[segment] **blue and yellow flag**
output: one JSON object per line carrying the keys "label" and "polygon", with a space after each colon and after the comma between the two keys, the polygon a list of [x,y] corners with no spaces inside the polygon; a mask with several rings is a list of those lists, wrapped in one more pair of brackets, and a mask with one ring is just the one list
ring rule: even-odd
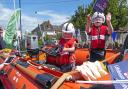
{"label": "blue and yellow flag", "polygon": [[3,36],[5,42],[7,46],[7,48],[12,48],[12,43],[15,33],[16,35],[18,20],[19,22],[20,13],[20,9],[16,9],[12,16],[11,17],[8,23],[7,28],[5,32],[4,38]]}

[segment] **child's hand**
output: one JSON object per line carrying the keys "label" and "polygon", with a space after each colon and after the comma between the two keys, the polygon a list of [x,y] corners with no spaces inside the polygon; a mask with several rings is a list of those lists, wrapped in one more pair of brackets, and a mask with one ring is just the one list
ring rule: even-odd
{"label": "child's hand", "polygon": [[87,16],[87,21],[88,23],[91,22],[91,15],[89,13]]}
{"label": "child's hand", "polygon": [[111,21],[111,13],[108,13],[106,16],[106,21],[109,22]]}

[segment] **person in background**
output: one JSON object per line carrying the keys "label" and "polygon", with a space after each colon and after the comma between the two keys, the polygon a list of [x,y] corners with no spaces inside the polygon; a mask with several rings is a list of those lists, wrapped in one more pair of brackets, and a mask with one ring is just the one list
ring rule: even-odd
{"label": "person in background", "polygon": [[110,34],[112,34],[113,28],[113,27],[111,23],[111,15],[109,12],[106,16],[106,20],[107,26],[102,24],[105,22],[105,18],[104,13],[96,12],[95,12],[92,17],[89,15],[87,17],[86,32],[90,35],[91,39],[89,40],[91,40],[90,49],[90,60],[91,62],[95,62],[95,61],[99,60],[99,61],[104,59],[105,55],[105,44],[106,36]]}
{"label": "person in background", "polygon": [[4,31],[2,27],[0,27],[0,50],[4,49],[5,47],[6,49],[6,44],[4,40],[3,39],[3,31]]}
{"label": "person in background", "polygon": [[60,61],[58,63],[60,66],[62,71],[65,72],[73,70],[75,67],[75,55],[73,54],[75,50],[75,45],[77,42],[78,41],[74,38],[75,30],[75,29],[72,23],[65,23],[62,28],[62,38],[59,40],[59,44],[62,48],[61,55],[60,53],[61,57],[58,61]]}

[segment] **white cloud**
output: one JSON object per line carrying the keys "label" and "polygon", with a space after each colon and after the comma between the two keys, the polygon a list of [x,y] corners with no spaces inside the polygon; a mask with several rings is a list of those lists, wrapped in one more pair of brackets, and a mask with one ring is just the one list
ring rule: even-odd
{"label": "white cloud", "polygon": [[46,11],[37,12],[38,15],[47,16],[49,18],[46,20],[50,20],[52,24],[58,24],[59,25],[65,22],[69,19],[70,16],[68,15],[55,13],[55,12],[50,10],[46,10]]}
{"label": "white cloud", "polygon": [[7,24],[7,20],[11,17],[10,16],[13,11],[10,9],[4,8],[0,3],[0,14],[1,12],[0,19],[0,25],[4,26],[4,28]]}
{"label": "white cloud", "polygon": [[31,31],[36,27],[39,25],[37,24],[42,22],[42,20],[40,20],[34,17],[27,16],[23,14],[22,17],[22,27],[24,30]]}
{"label": "white cloud", "polygon": [[[27,30],[30,31],[33,30],[38,24],[39,23],[43,22],[37,18],[28,16],[24,14],[22,14],[22,29],[24,33],[26,29]],[[1,3],[0,6],[0,15],[1,13],[0,18],[0,25],[4,27],[6,30],[7,24],[11,15],[13,14],[14,10],[7,8],[3,7]]]}
{"label": "white cloud", "polygon": [[[51,23],[55,25],[59,25],[65,22],[69,19],[69,16],[67,15],[55,13],[54,11],[48,10],[44,10],[46,11],[39,12],[36,14],[41,15],[42,18],[40,19],[35,17],[31,17],[23,13],[22,14],[22,29],[24,33],[27,29],[27,31],[31,31],[39,24],[37,23],[41,23],[46,20],[50,20]],[[11,15],[13,14],[14,10],[13,9],[5,8],[1,3],[0,6],[0,25],[4,27],[6,30],[7,24]]]}

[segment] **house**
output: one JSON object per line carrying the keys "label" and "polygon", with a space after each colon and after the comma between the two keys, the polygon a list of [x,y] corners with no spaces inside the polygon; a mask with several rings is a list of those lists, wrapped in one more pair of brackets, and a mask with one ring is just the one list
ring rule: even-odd
{"label": "house", "polygon": [[49,20],[48,21],[44,21],[43,23],[39,25],[38,23],[38,25],[32,32],[32,34],[38,35],[40,37],[45,37],[46,35],[50,36],[54,36],[58,33],[56,32],[60,32],[61,30],[61,26],[52,25]]}

